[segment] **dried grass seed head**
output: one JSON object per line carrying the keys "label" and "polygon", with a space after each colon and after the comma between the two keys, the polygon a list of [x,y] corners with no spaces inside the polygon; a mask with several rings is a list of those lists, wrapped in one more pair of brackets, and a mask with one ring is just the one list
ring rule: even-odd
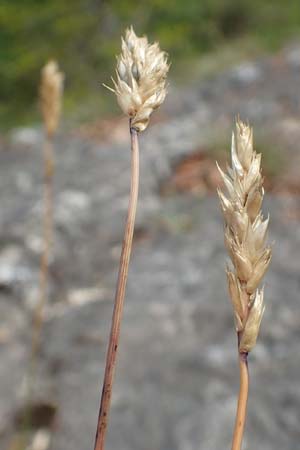
{"label": "dried grass seed head", "polygon": [[114,85],[114,89],[109,88],[116,94],[118,102],[123,112],[131,118],[131,126],[138,131],[142,131],[147,128],[152,112],[160,106],[163,102],[167,92],[166,79],[169,68],[166,52],[161,51],[158,43],[149,44],[146,37],[137,37],[132,27],[126,30],[125,36],[122,40],[122,53],[117,57],[116,80],[113,80]]}
{"label": "dried grass seed head", "polygon": [[40,102],[42,114],[46,131],[49,136],[53,135],[57,129],[61,110],[62,97],[63,91],[64,74],[60,72],[57,64],[55,61],[51,60],[43,67],[41,73],[40,96]]}
{"label": "dried grass seed head", "polygon": [[264,220],[261,211],[261,207],[264,194],[263,185],[263,179],[261,173],[261,155],[257,154],[253,147],[253,131],[251,127],[237,119],[236,124],[236,129],[232,136],[231,159],[231,165],[225,174],[218,166],[227,191],[227,196],[219,189],[218,193],[225,222],[225,244],[232,262],[234,271],[227,269],[227,275],[229,291],[234,311],[236,328],[241,337],[240,344],[240,351],[250,351],[255,344],[264,308],[263,303],[263,291],[257,289],[269,265],[271,257],[271,248],[265,245],[266,236],[269,219]]}

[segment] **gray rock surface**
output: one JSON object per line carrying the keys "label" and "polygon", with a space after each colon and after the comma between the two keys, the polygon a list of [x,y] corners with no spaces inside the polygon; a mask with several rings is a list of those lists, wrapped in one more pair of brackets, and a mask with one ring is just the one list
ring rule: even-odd
{"label": "gray rock surface", "polygon": [[[106,449],[133,450],[216,450],[230,447],[238,386],[236,346],[231,308],[228,300],[224,270],[227,258],[224,250],[222,220],[215,195],[199,197],[188,194],[163,197],[159,196],[159,184],[171,173],[174,162],[208,142],[216,132],[230,136],[232,118],[239,110],[259,127],[273,131],[293,120],[293,136],[299,135],[300,73],[295,65],[297,51],[289,49],[276,58],[242,65],[187,91],[171,95],[164,111],[169,112],[169,121],[151,127],[141,139],[141,187],[135,239],[127,291],[121,342]],[[37,400],[57,404],[57,414],[51,429],[51,450],[91,450],[93,446],[117,269],[129,187],[129,141],[98,143],[62,135],[56,142],[55,211],[55,245],[51,262],[49,295],[35,395]],[[292,213],[299,210],[299,197],[268,195],[264,209],[271,214],[270,239],[274,244],[273,262],[266,280],[266,310],[258,344],[250,358],[251,383],[248,418],[244,450],[294,450],[299,448],[300,432],[299,271],[300,221]],[[40,218],[42,210],[42,158],[40,145],[25,146],[15,142],[8,148],[1,149],[0,157],[0,448],[11,449],[9,444],[16,431],[15,416],[22,405],[28,358],[32,313],[38,294],[39,261],[42,245]],[[291,144],[288,131],[285,150],[297,158],[298,149]]]}

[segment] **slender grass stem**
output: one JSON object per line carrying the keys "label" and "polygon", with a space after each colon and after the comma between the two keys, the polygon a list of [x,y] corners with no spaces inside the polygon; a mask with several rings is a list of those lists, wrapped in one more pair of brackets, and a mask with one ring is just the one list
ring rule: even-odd
{"label": "slender grass stem", "polygon": [[53,174],[54,162],[53,139],[51,135],[47,135],[45,140],[43,149],[44,171],[43,216],[42,231],[43,229],[43,249],[40,262],[40,268],[39,297],[38,302],[33,313],[32,324],[32,328],[31,345],[26,380],[26,401],[22,426],[22,434],[26,434],[26,430],[30,429],[31,423],[31,409],[34,396],[34,388],[35,388],[37,365],[40,347],[44,315],[44,310],[47,303],[48,276],[49,270],[49,258],[52,244],[53,230]]}
{"label": "slender grass stem", "polygon": [[47,136],[44,145],[44,199],[43,204],[44,208],[43,219],[43,250],[40,263],[39,301],[34,312],[32,346],[32,354],[35,355],[38,351],[40,344],[41,332],[45,307],[47,303],[47,297],[49,273],[49,260],[53,237],[53,176],[54,170],[53,141],[51,136]]}
{"label": "slender grass stem", "polygon": [[240,381],[240,385],[236,417],[234,431],[233,435],[232,450],[241,450],[243,436],[246,418],[249,383],[248,360],[247,362],[248,353],[243,353],[239,352],[239,359]]}
{"label": "slender grass stem", "polygon": [[128,275],[128,270],[133,238],[134,228],[138,197],[139,177],[139,158],[138,135],[136,130],[132,128],[130,123],[131,147],[131,185],[128,212],[120,261],[118,278],[115,297],[114,309],[112,319],[109,342],[106,359],[106,363],[98,422],[94,450],[103,450],[104,448],[112,393],[113,382],[116,364],[116,360],[119,341],[121,323],[126,286]]}

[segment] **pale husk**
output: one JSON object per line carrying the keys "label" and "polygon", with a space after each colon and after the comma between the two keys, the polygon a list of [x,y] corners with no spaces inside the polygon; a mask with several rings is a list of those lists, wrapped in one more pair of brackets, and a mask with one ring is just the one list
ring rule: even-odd
{"label": "pale husk", "polygon": [[119,105],[124,113],[131,118],[131,126],[138,131],[142,131],[147,128],[152,112],[162,104],[165,98],[167,91],[166,79],[169,67],[166,53],[160,50],[159,43],[149,44],[146,37],[137,37],[132,27],[126,30],[125,36],[122,40],[122,53],[117,57],[116,80],[113,79],[114,89],[108,88],[116,94]]}
{"label": "pale husk", "polygon": [[265,245],[265,242],[269,219],[264,220],[261,211],[261,207],[264,194],[261,170],[261,155],[255,152],[253,146],[253,132],[251,127],[237,119],[236,124],[236,131],[232,134],[231,165],[225,173],[218,167],[228,194],[226,197],[223,192],[218,191],[225,222],[225,245],[232,261],[233,271],[227,269],[229,291],[233,306],[236,329],[239,335],[239,352],[250,352],[255,345],[264,309],[263,298],[263,290],[257,289],[269,265],[271,257],[271,248]]}
{"label": "pale husk", "polygon": [[40,96],[40,102],[45,128],[48,135],[51,136],[56,132],[58,126],[61,110],[64,77],[63,73],[59,71],[57,63],[51,60],[43,67],[41,75]]}

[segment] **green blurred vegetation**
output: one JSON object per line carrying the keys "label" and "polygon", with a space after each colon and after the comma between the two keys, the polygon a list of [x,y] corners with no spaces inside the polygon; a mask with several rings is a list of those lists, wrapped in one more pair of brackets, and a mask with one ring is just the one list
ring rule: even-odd
{"label": "green blurred vegetation", "polygon": [[159,40],[162,48],[171,53],[172,69],[175,73],[181,62],[202,56],[206,53],[219,52],[223,45],[241,45],[245,39],[255,43],[256,48],[273,49],[300,32],[300,0],[139,0],[73,0],[68,2],[60,0],[0,0],[0,127],[6,127],[18,123],[25,123],[35,118],[37,111],[37,88],[41,66],[50,58],[56,58],[66,74],[66,93],[65,106],[68,111],[79,110],[83,118],[89,116],[90,109],[97,108],[98,114],[110,113],[114,109],[107,94],[100,94],[100,82],[108,80],[114,66],[114,55],[119,52],[120,36],[126,26],[133,24],[138,34],[147,33],[151,39]]}

